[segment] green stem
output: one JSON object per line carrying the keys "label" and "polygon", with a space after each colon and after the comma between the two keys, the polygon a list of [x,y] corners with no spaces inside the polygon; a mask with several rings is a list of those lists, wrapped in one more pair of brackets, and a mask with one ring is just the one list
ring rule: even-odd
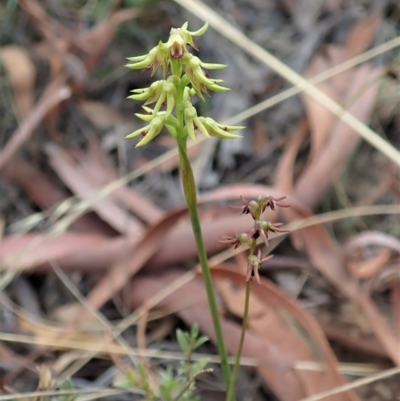
{"label": "green stem", "polygon": [[241,334],[238,351],[235,359],[235,363],[228,392],[227,394],[226,401],[230,401],[233,396],[234,389],[237,375],[240,364],[240,362],[244,341],[246,331],[247,327],[248,314],[249,310],[250,288],[250,280],[246,282],[245,299],[244,314],[243,318]]}
{"label": "green stem", "polygon": [[186,139],[178,135],[178,145],[182,175],[182,180],[183,188],[188,208],[194,235],[198,252],[199,261],[202,269],[203,278],[207,295],[209,307],[212,318],[216,339],[218,351],[221,359],[221,366],[225,384],[227,389],[231,386],[231,373],[228,361],[228,356],[225,344],[215,295],[213,286],[212,279],[202,235],[200,222],[198,213],[197,204],[196,188],[193,174],[191,166],[187,156],[186,147]]}
{"label": "green stem", "polygon": [[[199,260],[201,267],[208,300],[209,307],[212,318],[216,339],[218,351],[221,361],[221,367],[225,384],[227,390],[231,384],[231,373],[228,361],[228,356],[224,340],[212,279],[202,235],[197,205],[197,190],[193,173],[190,162],[187,156],[187,139],[184,130],[183,106],[184,88],[182,82],[177,86],[176,105],[176,114],[180,127],[177,131],[177,138],[181,171],[181,176],[184,194],[188,208],[198,253]],[[180,78],[182,70],[178,62],[172,62],[172,73]],[[234,401],[233,397],[230,401]]]}

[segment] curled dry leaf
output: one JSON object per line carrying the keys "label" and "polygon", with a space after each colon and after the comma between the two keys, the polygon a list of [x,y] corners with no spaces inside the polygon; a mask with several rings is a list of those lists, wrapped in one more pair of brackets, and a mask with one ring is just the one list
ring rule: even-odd
{"label": "curled dry leaf", "polygon": [[370,278],[374,276],[381,270],[384,268],[391,258],[391,251],[388,249],[380,249],[376,254],[366,260],[353,260],[348,262],[347,264],[350,271],[353,276],[362,279]]}
{"label": "curled dry leaf", "polygon": [[351,257],[358,249],[370,246],[374,246],[385,247],[394,251],[400,254],[400,240],[390,235],[381,232],[375,231],[365,231],[352,237],[345,243],[344,247],[344,251],[347,257]]}

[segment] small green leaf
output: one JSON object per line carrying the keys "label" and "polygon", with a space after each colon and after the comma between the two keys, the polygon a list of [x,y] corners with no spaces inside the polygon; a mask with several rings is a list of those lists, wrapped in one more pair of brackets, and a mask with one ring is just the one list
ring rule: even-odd
{"label": "small green leaf", "polygon": [[193,347],[193,350],[197,349],[199,347],[203,344],[208,341],[208,337],[206,336],[201,336],[201,337],[197,339]]}
{"label": "small green leaf", "polygon": [[196,340],[199,334],[199,325],[196,323],[192,325],[191,330],[191,338],[192,340]]}
{"label": "small green leaf", "polygon": [[180,347],[184,354],[185,353],[186,354],[190,352],[190,344],[187,337],[186,333],[179,329],[177,329],[176,332],[177,340]]}

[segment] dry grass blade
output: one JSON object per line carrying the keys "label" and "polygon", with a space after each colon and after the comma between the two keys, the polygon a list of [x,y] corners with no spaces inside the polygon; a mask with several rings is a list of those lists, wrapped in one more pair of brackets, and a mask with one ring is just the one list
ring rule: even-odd
{"label": "dry grass blade", "polygon": [[[400,46],[400,36],[399,36],[376,47],[344,62],[319,74],[308,79],[311,84],[316,85],[321,83],[354,67],[379,55]],[[303,88],[294,86],[279,93],[267,99],[229,119],[226,123],[235,124],[253,116],[292,97],[303,92]]]}
{"label": "dry grass blade", "polygon": [[304,398],[299,401],[319,401],[325,399],[334,395],[343,393],[343,392],[363,386],[367,384],[371,383],[391,377],[392,377],[400,373],[400,367],[387,370],[368,377],[356,380],[353,382],[346,385],[340,386],[332,390],[310,397]]}
{"label": "dry grass blade", "polygon": [[260,60],[284,78],[301,89],[320,103],[352,128],[368,142],[382,153],[395,164],[400,166],[400,152],[371,129],[364,124],[322,92],[311,83],[261,47],[249,39],[241,32],[230,24],[210,8],[200,1],[192,0],[174,0],[176,2],[201,19],[207,22],[219,32],[240,47],[249,54]]}
{"label": "dry grass blade", "polygon": [[[0,401],[12,401],[20,399],[27,399],[39,397],[61,396],[66,395],[77,395],[91,393],[95,393],[92,395],[96,398],[90,398],[92,399],[96,399],[109,396],[115,396],[129,392],[126,390],[103,389],[99,391],[95,389],[71,389],[69,390],[40,391],[24,393],[4,395],[0,395]],[[81,398],[76,398],[77,400]]]}

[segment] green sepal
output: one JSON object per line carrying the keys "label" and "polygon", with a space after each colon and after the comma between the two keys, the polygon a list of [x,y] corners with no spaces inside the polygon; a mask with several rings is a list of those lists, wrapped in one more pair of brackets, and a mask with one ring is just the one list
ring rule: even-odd
{"label": "green sepal", "polygon": [[[200,36],[204,34],[207,31],[208,27],[208,22],[204,22],[206,23],[198,30],[193,32],[187,31],[193,36]],[[186,25],[185,30],[187,27],[187,23],[186,21]],[[183,30],[183,25],[182,28]]]}
{"label": "green sepal", "polygon": [[147,58],[145,57],[148,57],[148,54],[146,54],[144,55],[132,57],[128,57],[127,60],[131,61],[133,63],[141,61]]}
{"label": "green sepal", "polygon": [[191,138],[193,142],[196,142],[196,137],[193,123],[188,123],[185,127],[185,131],[187,135]]}
{"label": "green sepal", "polygon": [[197,117],[194,121],[201,133],[208,138],[210,138],[210,135],[207,129],[201,120],[200,117]]}
{"label": "green sepal", "polygon": [[146,122],[149,122],[155,117],[151,114],[147,114],[135,113],[135,116],[142,120]]}
{"label": "green sepal", "polygon": [[227,65],[223,64],[204,63],[202,61],[201,65],[203,68],[210,69],[222,69],[227,67]]}
{"label": "green sepal", "polygon": [[199,118],[206,128],[208,132],[211,136],[215,136],[224,139],[234,139],[241,138],[241,136],[239,135],[233,134],[228,131],[230,131],[239,130],[244,128],[245,127],[237,126],[228,126],[217,123],[216,121],[211,118],[199,117]]}

